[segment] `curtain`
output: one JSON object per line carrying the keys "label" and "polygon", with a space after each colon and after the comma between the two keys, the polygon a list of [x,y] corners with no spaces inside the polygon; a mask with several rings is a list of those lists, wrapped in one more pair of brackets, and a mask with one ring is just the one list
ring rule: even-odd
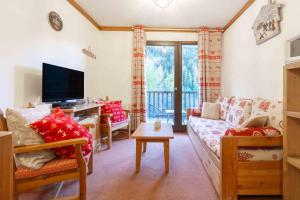
{"label": "curtain", "polygon": [[131,107],[132,117],[132,123],[131,123],[133,130],[137,128],[137,127],[141,122],[146,121],[146,104],[145,99],[146,101],[145,93],[146,95],[145,82],[145,76],[144,65],[145,57],[146,35],[143,26],[136,26],[134,27],[133,38],[133,52],[132,75],[132,103]]}
{"label": "curtain", "polygon": [[199,57],[198,62],[199,60],[200,78],[200,110],[202,107],[203,102],[214,102],[219,97],[221,89],[221,75],[222,53],[222,29],[217,29],[201,28],[199,32],[198,48],[199,50]]}

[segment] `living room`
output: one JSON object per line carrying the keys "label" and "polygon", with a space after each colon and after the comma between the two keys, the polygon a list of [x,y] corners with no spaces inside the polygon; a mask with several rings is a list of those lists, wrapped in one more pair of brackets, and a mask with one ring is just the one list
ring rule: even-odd
{"label": "living room", "polygon": [[[299,2],[295,0],[238,0],[234,1],[206,0],[133,0],[129,1],[63,0],[2,0],[0,49],[0,97],[0,143],[3,148],[0,158],[0,199],[63,199],[66,195],[73,199],[213,199],[299,199],[300,173],[298,124],[300,107],[299,103],[300,61],[300,42]],[[66,122],[65,130],[71,125],[77,128],[80,134],[66,132],[68,140],[51,136],[46,127],[58,119]],[[47,159],[22,156],[36,153],[42,150],[48,152]],[[65,74],[77,74],[73,81],[66,81]],[[34,134],[39,136],[32,144],[26,142]],[[60,159],[60,167],[50,164]],[[25,128],[31,135],[20,135]],[[23,124],[16,123],[16,119],[22,119]],[[49,173],[49,164],[54,173]],[[54,86],[58,92],[53,93]]]}

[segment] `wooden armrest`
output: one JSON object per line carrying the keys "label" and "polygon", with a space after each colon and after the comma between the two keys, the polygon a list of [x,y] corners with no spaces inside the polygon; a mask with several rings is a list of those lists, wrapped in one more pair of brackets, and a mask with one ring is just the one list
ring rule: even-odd
{"label": "wooden armrest", "polygon": [[81,124],[82,126],[88,129],[96,127],[95,126],[95,125],[91,123],[87,123],[89,124]]}
{"label": "wooden armrest", "polygon": [[55,142],[40,144],[32,145],[28,146],[16,147],[14,149],[14,153],[16,154],[33,152],[38,151],[50,149],[67,146],[78,145],[85,145],[88,143],[88,139],[84,138],[75,138],[77,139],[72,139],[59,141]]}
{"label": "wooden armrest", "polygon": [[229,143],[227,142],[233,143],[238,147],[281,147],[283,146],[283,139],[282,135],[280,136],[223,136],[221,139],[221,143]]}

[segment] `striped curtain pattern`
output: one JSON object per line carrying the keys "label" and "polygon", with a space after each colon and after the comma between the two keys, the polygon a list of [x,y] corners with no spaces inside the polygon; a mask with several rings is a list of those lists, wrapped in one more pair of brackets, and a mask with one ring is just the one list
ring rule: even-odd
{"label": "striped curtain pattern", "polygon": [[132,103],[131,107],[132,117],[132,124],[131,124],[133,129],[136,129],[139,124],[144,121],[146,121],[146,98],[145,93],[146,95],[145,82],[145,72],[144,65],[145,57],[146,35],[143,26],[136,26],[134,27],[133,38],[133,52],[132,75]]}
{"label": "striped curtain pattern", "polygon": [[222,29],[217,29],[201,28],[199,32],[199,38],[198,42],[199,56],[200,79],[200,108],[202,108],[203,102],[214,102],[219,96],[221,92],[221,75],[222,53]]}

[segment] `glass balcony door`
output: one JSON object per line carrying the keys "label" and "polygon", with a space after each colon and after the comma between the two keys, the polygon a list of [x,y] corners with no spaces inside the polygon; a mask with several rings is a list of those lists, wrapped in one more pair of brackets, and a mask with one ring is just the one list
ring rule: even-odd
{"label": "glass balcony door", "polygon": [[170,123],[174,125],[174,90],[175,80],[174,73],[175,75],[176,52],[177,48],[173,44],[167,43],[148,43],[146,49],[145,72],[146,70],[146,92],[147,114],[148,121],[154,121],[158,119],[165,123]]}
{"label": "glass balcony door", "polygon": [[158,119],[165,123],[169,123],[173,125],[174,131],[181,131],[185,130],[186,120],[186,108],[197,107],[199,103],[199,86],[198,49],[196,43],[182,42],[147,42],[145,66],[146,78],[146,88],[147,115],[148,121],[154,121]]}

